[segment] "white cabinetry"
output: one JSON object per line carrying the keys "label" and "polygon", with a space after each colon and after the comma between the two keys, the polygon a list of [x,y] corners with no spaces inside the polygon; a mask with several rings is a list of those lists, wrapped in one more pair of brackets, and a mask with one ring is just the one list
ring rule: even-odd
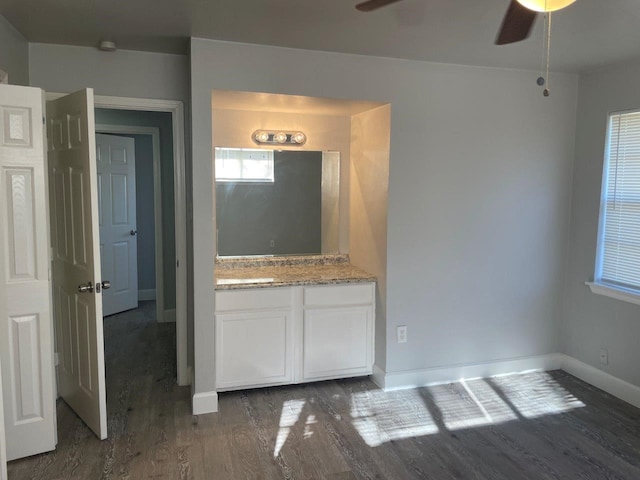
{"label": "white cabinetry", "polygon": [[216,383],[219,390],[264,385],[288,384],[293,382],[293,333],[292,288],[282,288],[280,289],[269,289],[216,292]]}
{"label": "white cabinetry", "polygon": [[303,380],[318,380],[371,374],[373,359],[374,293],[373,284],[306,287],[304,291],[303,339]]}
{"label": "white cabinetry", "polygon": [[219,391],[365,375],[372,373],[373,359],[375,304],[375,283],[360,283],[324,286],[304,286],[217,291],[215,319],[216,325],[216,384]]}

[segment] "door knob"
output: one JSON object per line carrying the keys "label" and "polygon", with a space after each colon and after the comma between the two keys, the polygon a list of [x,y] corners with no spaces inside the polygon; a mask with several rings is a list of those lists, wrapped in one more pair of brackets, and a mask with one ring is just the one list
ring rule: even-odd
{"label": "door knob", "polygon": [[137,234],[137,230],[131,230],[130,233],[131,236],[136,236]]}
{"label": "door knob", "polygon": [[93,283],[91,281],[85,284],[80,284],[78,287],[78,292],[81,293],[93,293],[94,289]]}
{"label": "door knob", "polygon": [[111,286],[110,281],[106,280],[108,281],[102,281],[101,284],[103,290],[108,290]]}

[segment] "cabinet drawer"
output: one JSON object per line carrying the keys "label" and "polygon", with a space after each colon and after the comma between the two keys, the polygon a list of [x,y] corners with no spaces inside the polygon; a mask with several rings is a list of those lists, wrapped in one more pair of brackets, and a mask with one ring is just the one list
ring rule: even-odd
{"label": "cabinet drawer", "polygon": [[310,307],[335,306],[372,304],[374,301],[374,292],[373,283],[365,283],[361,284],[346,284],[327,286],[305,287],[304,292],[304,307]]}
{"label": "cabinet drawer", "polygon": [[292,288],[266,288],[264,289],[238,290],[228,291],[215,291],[215,312],[261,309],[286,308],[290,308],[292,304]]}

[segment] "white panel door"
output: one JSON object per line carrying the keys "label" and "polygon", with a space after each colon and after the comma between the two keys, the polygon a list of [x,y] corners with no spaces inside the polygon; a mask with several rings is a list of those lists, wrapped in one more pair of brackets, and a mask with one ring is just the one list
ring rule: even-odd
{"label": "white panel door", "polygon": [[0,256],[2,264],[0,271],[0,293],[3,297],[2,315],[0,319],[0,355],[2,370],[5,434],[9,441],[6,446],[8,460],[53,450],[56,443],[56,430],[53,353],[53,337],[51,313],[51,291],[49,277],[49,241],[46,172],[43,138],[42,91],[34,88],[0,85]]}
{"label": "white panel door", "polygon": [[[2,388],[1,361],[0,362],[0,480],[7,480],[7,471],[6,464],[7,460],[6,455],[6,440],[4,422]],[[4,311],[2,306],[0,306],[0,314],[2,314],[0,318],[4,318],[4,315],[2,313]]]}
{"label": "white panel door", "polygon": [[[3,400],[2,369],[2,362],[0,357],[0,480],[7,480],[7,469],[6,464],[7,460],[6,453],[6,441],[4,415]],[[0,254],[0,319],[6,318],[6,287],[4,281],[5,277],[4,262],[4,255]],[[4,229],[0,226],[0,232]]]}
{"label": "white panel door", "polygon": [[103,292],[103,316],[110,315],[138,307],[136,204],[134,139],[110,135],[96,134],[98,173],[99,216],[102,277],[110,281],[110,289]]}
{"label": "white panel door", "polygon": [[98,217],[98,193],[93,90],[87,89],[47,103],[50,196],[52,233],[52,275],[54,315],[57,335],[59,360],[58,374],[59,394],[101,439],[105,439],[107,435],[104,351]]}

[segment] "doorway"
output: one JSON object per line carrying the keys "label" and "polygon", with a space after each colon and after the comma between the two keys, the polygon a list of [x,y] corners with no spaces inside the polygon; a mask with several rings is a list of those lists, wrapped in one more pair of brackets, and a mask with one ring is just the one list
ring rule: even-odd
{"label": "doorway", "polygon": [[[108,119],[110,111],[96,109],[96,142],[99,153],[103,142],[106,150],[110,148],[109,143],[123,144],[133,141],[133,152],[135,176],[135,194],[130,200],[121,187],[119,194],[125,197],[127,206],[133,211],[121,220],[123,228],[121,234],[118,238],[121,243],[128,242],[135,243],[136,251],[136,262],[128,264],[128,275],[121,274],[119,278],[124,279],[127,287],[135,281],[135,292],[127,292],[125,288],[120,288],[126,297],[136,297],[129,308],[136,308],[139,301],[156,301],[155,313],[157,322],[175,321],[175,274],[171,278],[169,294],[171,308],[165,311],[165,256],[171,261],[167,267],[172,267],[175,254],[172,241],[170,254],[165,254],[163,247],[163,237],[167,234],[174,238],[173,219],[173,207],[167,212],[171,217],[171,232],[164,232],[162,186],[161,133],[170,136],[170,132],[164,132],[158,127],[100,123],[102,119]],[[103,315],[105,316],[127,310],[125,302],[114,302],[118,305],[110,305],[110,299],[104,294],[103,299]],[[109,269],[105,268],[103,256],[103,275],[106,279]],[[172,170],[173,158],[164,158]],[[101,238],[105,229],[108,225],[101,223]],[[118,288],[117,282],[113,282],[112,291]],[[169,139],[164,138],[164,144],[170,144]],[[134,121],[135,115],[127,119]],[[102,135],[107,138],[100,141]]]}
{"label": "doorway", "polygon": [[[184,108],[182,102],[170,100],[137,99],[131,98],[102,96],[96,95],[94,105],[96,109],[125,110],[136,112],[165,112],[171,115],[171,129],[173,161],[173,214],[175,225],[175,265],[164,264],[164,272],[169,268],[175,272],[175,307],[177,383],[182,386],[191,384],[191,375],[187,366],[187,257],[186,249],[187,239],[186,214],[185,157],[184,130]],[[164,312],[163,321],[172,320]],[[168,311],[165,304],[163,311]],[[167,290],[166,283],[163,290]]]}

